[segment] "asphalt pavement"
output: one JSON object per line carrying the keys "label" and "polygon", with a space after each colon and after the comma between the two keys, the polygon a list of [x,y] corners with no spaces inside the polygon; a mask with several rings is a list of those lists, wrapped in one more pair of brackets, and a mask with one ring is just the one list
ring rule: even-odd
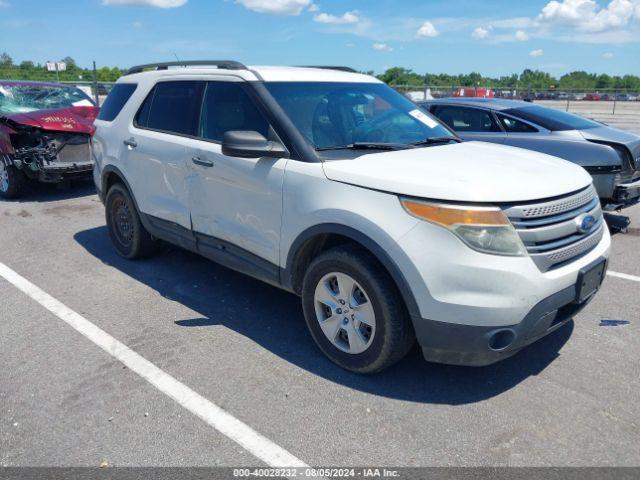
{"label": "asphalt pavement", "polygon": [[[608,276],[595,300],[568,325],[505,361],[483,369],[426,364],[416,348],[399,364],[379,375],[365,376],[348,373],[333,364],[318,351],[307,331],[298,298],[179,249],[171,249],[152,259],[132,262],[119,258],[111,246],[104,222],[104,209],[90,184],[63,190],[42,186],[20,201],[0,202],[0,261],[59,302],[272,443],[309,465],[466,466],[640,466],[640,304],[640,205],[629,210],[633,223],[628,233],[614,235],[610,270],[624,277]],[[0,466],[231,466],[264,465],[266,461],[249,452],[242,440],[234,440],[158,388],[4,278],[0,281]]]}

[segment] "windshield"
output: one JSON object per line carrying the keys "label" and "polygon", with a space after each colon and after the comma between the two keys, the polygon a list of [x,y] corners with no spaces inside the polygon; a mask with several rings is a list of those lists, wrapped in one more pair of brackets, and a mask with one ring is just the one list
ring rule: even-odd
{"label": "windshield", "polygon": [[385,84],[370,83],[296,82],[275,82],[264,84],[298,129],[316,149],[326,149],[337,148],[360,143],[410,144],[422,142],[430,138],[455,138],[453,134],[437,120],[429,114],[421,110],[413,103]]}
{"label": "windshield", "polygon": [[76,87],[68,86],[59,86],[28,84],[0,84],[0,112],[5,114],[10,113],[19,113],[50,109],[55,109],[79,106],[94,106],[93,101],[83,92]]}
{"label": "windshield", "polygon": [[548,130],[554,131],[579,130],[593,128],[602,126],[602,124],[596,122],[574,114],[546,107],[535,105],[504,110],[504,112],[515,116],[539,125]]}

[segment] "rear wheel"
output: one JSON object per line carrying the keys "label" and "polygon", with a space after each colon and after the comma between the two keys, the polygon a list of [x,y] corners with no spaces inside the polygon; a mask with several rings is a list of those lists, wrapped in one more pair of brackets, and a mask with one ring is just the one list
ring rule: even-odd
{"label": "rear wheel", "polygon": [[388,274],[371,254],[355,246],[346,246],[328,250],[312,261],[305,275],[302,291],[303,308],[307,325],[315,341],[322,351],[333,361],[344,368],[358,373],[371,373],[381,371],[403,358],[412,346],[415,338],[412,326],[401,297],[394,283]]}
{"label": "rear wheel", "polygon": [[12,165],[5,165],[4,161],[0,160],[0,197],[7,198],[15,198],[20,196],[24,187],[25,179],[24,173]]}
{"label": "rear wheel", "polygon": [[110,237],[118,254],[123,257],[129,259],[144,258],[152,255],[157,252],[159,244],[143,226],[138,212],[131,196],[125,187],[118,183],[110,188],[105,199],[106,213],[106,221]]}

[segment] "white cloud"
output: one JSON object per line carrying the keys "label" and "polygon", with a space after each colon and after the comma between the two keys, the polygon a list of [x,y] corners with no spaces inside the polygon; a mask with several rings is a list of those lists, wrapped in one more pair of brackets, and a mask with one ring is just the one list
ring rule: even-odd
{"label": "white cloud", "polygon": [[606,52],[602,54],[603,59],[604,58],[609,59],[614,57],[614,54],[610,52]]}
{"label": "white cloud", "polygon": [[596,32],[622,28],[628,25],[632,19],[640,19],[640,2],[636,0],[611,0],[605,7],[601,7],[593,0],[552,0],[542,10],[537,19],[540,24],[555,24],[571,26],[581,31]]}
{"label": "white cloud", "polygon": [[317,5],[313,3],[308,7],[308,11],[314,13],[312,12],[316,12],[320,11],[320,7]]}
{"label": "white cloud", "polygon": [[521,30],[517,30],[515,34],[515,39],[519,41],[527,41],[529,38],[529,36],[525,31]]}
{"label": "white cloud", "polygon": [[472,33],[471,36],[476,39],[484,39],[488,37],[490,35],[492,28],[491,26],[490,26],[486,28],[480,27],[475,28]]}
{"label": "white cloud", "polygon": [[532,50],[529,54],[529,56],[534,57],[539,57],[543,56],[544,53],[542,49],[535,49],[537,50]]}
{"label": "white cloud", "polygon": [[9,7],[10,5],[8,1],[4,0],[0,0],[0,8],[3,7]]}
{"label": "white cloud", "polygon": [[102,4],[107,6],[120,5],[127,5],[148,6],[162,8],[171,8],[178,7],[182,6],[186,4],[188,0],[102,0]]}
{"label": "white cloud", "polygon": [[136,22],[133,22],[132,26],[137,29],[142,28],[143,26],[142,22],[138,21],[134,21]]}
{"label": "white cloud", "polygon": [[352,12],[347,12],[340,16],[324,13],[320,13],[314,16],[314,21],[319,23],[339,25],[340,24],[351,24],[358,23],[360,19],[356,11],[350,11]]}
{"label": "white cloud", "polygon": [[281,15],[288,15],[295,16],[300,14],[304,9],[311,8],[313,4],[311,0],[236,0],[236,2],[242,5],[247,9],[261,13],[265,13]]}
{"label": "white cloud", "polygon": [[378,51],[392,52],[393,50],[393,48],[388,45],[384,43],[374,43],[373,46],[374,49]]}
{"label": "white cloud", "polygon": [[417,31],[416,36],[420,38],[429,38],[438,37],[439,33],[432,23],[426,20]]}
{"label": "white cloud", "polygon": [[349,42],[345,44],[345,47],[350,48],[356,47],[355,46],[355,44],[350,42]]}

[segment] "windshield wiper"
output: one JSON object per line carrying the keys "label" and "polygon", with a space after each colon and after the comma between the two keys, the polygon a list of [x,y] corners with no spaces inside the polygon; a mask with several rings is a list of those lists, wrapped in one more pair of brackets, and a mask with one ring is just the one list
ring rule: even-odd
{"label": "windshield wiper", "polygon": [[363,150],[398,150],[410,148],[413,148],[413,144],[393,143],[360,142],[353,142],[355,143],[344,145],[320,147],[316,147],[316,151],[320,151],[344,149]]}
{"label": "windshield wiper", "polygon": [[437,144],[448,143],[452,141],[459,143],[463,141],[458,137],[452,137],[444,136],[442,137],[431,137],[424,140],[417,142],[411,144],[415,146],[424,145],[430,145]]}

